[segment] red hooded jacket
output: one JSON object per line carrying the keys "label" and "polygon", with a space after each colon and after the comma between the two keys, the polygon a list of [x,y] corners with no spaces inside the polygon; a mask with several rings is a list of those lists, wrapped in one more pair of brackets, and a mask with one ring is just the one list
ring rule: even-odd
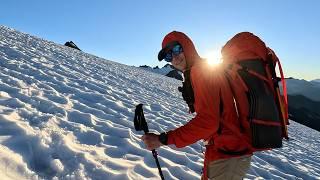
{"label": "red hooded jacket", "polygon": [[174,31],[166,35],[162,43],[162,47],[173,41],[178,41],[183,48],[187,63],[187,67],[191,69],[190,77],[195,99],[194,107],[197,115],[186,124],[174,130],[168,132],[168,144],[173,144],[179,148],[192,144],[202,139],[211,142],[206,147],[204,167],[204,177],[206,178],[207,169],[206,165],[210,162],[215,160],[229,158],[252,153],[251,147],[244,138],[239,137],[240,131],[240,126],[236,110],[232,93],[227,80],[224,75],[222,65],[216,67],[210,66],[200,58],[191,40],[184,34],[180,32]]}

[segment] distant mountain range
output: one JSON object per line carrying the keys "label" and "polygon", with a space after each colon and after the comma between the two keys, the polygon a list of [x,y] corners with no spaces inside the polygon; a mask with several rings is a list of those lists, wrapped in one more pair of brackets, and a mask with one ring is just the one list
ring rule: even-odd
{"label": "distant mountain range", "polygon": [[289,118],[301,124],[305,125],[318,131],[320,131],[320,102],[318,101],[314,101],[302,95],[290,95],[289,93],[288,97],[289,105]]}
{"label": "distant mountain range", "polygon": [[312,82],[316,82],[320,83],[320,79],[316,79],[314,80],[310,81]]}
{"label": "distant mountain range", "polygon": [[288,95],[289,111],[289,115],[290,119],[314,129],[320,131],[320,79],[309,81],[291,78],[286,80],[287,84]]}
{"label": "distant mountain range", "polygon": [[[316,130],[320,131],[320,79],[316,79],[311,81],[307,81],[303,79],[286,78],[287,87],[289,107],[289,118],[294,121],[307,126]],[[163,68],[156,67],[152,67],[144,65],[140,67],[153,72],[175,78],[179,80],[183,80],[182,74],[173,68],[170,64],[166,64]]]}
{"label": "distant mountain range", "polygon": [[320,101],[320,81],[319,79],[317,80],[308,81],[303,79],[299,80],[301,79],[288,78],[290,79],[286,79],[287,85],[288,94],[293,95],[302,95],[314,101]]}

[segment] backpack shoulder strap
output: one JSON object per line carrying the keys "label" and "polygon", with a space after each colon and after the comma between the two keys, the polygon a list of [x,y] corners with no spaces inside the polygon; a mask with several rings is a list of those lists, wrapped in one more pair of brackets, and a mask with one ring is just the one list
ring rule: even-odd
{"label": "backpack shoulder strap", "polygon": [[194,106],[194,102],[195,102],[193,89],[191,83],[191,74],[190,76],[191,68],[183,73],[184,74],[184,78],[183,85],[182,87],[178,87],[178,89],[182,94],[182,96],[184,100],[187,104],[189,108],[189,112],[192,113],[196,112],[195,111]]}

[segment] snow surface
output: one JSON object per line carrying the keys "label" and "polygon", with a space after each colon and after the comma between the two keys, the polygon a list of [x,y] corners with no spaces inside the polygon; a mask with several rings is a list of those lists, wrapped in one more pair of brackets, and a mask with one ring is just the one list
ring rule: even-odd
{"label": "snow surface", "polygon": [[[1,179],[110,179],[114,180],[135,179],[159,179],[158,172],[151,152],[145,149],[143,143],[140,139],[142,132],[135,132],[133,124],[133,120],[135,105],[143,102],[145,115],[149,125],[149,129],[154,132],[161,132],[176,128],[187,122],[192,116],[187,114],[187,108],[176,87],[182,85],[180,81],[133,67],[110,61],[13,30],[0,25],[0,173]],[[320,133],[297,123],[291,122],[289,129],[289,135],[292,139],[284,142],[284,148],[270,151],[255,153],[250,170],[245,178],[252,179],[320,179]],[[158,149],[159,159],[164,175],[166,179],[200,179],[203,160],[202,143],[198,142],[190,146],[180,149],[173,147],[162,147]]]}

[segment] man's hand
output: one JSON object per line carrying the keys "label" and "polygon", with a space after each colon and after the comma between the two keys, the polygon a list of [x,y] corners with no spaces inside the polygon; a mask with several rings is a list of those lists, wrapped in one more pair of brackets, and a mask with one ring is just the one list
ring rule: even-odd
{"label": "man's hand", "polygon": [[159,140],[159,135],[157,135],[153,133],[148,133],[144,135],[141,138],[145,144],[148,150],[152,150],[158,148],[163,145]]}

